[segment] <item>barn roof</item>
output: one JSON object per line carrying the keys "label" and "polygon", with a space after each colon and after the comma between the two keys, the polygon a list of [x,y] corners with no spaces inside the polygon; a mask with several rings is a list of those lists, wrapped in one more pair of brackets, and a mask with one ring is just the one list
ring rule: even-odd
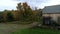
{"label": "barn roof", "polygon": [[60,13],[60,5],[57,5],[53,6],[47,6],[44,8],[42,13]]}

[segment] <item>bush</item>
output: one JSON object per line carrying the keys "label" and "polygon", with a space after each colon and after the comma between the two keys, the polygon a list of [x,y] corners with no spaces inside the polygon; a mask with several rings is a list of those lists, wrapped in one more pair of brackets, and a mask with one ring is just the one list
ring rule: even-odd
{"label": "bush", "polygon": [[10,12],[8,13],[7,14],[7,21],[13,21],[14,20],[13,16],[11,12]]}

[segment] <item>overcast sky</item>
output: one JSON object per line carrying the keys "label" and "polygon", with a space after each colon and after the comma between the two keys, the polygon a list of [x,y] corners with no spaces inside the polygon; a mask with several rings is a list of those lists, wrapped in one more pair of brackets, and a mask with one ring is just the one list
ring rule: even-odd
{"label": "overcast sky", "polygon": [[17,4],[17,3],[22,2],[27,2],[31,7],[44,8],[45,6],[56,5],[60,4],[60,0],[0,0],[0,10],[3,10],[8,9],[9,10],[14,9],[15,11]]}

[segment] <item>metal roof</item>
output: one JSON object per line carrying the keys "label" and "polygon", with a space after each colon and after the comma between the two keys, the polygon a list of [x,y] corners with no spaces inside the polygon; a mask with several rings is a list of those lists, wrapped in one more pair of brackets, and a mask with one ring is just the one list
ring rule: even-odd
{"label": "metal roof", "polygon": [[60,5],[57,5],[53,6],[47,6],[44,8],[42,13],[60,13]]}

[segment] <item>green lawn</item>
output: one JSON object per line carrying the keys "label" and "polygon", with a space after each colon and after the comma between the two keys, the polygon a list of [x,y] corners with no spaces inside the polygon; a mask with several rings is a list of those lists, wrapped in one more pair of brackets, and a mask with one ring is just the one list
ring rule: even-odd
{"label": "green lawn", "polygon": [[36,28],[34,29],[26,29],[18,30],[14,32],[10,33],[13,34],[60,34],[60,30],[56,30],[46,29],[42,29]]}

